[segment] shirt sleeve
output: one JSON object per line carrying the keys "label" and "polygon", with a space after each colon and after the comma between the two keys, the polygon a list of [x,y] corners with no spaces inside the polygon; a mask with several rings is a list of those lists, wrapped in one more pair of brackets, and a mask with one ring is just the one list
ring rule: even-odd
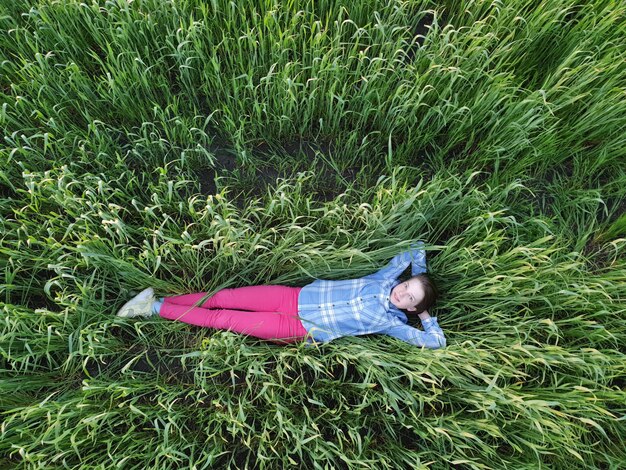
{"label": "shirt sleeve", "polygon": [[426,261],[426,254],[423,248],[423,242],[417,241],[412,244],[410,250],[398,254],[383,268],[375,273],[364,277],[366,279],[386,279],[390,278],[394,279],[398,277],[407,267],[411,263],[412,276],[427,272]]}
{"label": "shirt sleeve", "polygon": [[438,324],[436,316],[421,321],[425,331],[423,331],[403,323],[398,319],[389,326],[382,329],[379,333],[395,337],[411,344],[418,346],[424,346],[431,349],[445,348],[447,343],[445,336]]}

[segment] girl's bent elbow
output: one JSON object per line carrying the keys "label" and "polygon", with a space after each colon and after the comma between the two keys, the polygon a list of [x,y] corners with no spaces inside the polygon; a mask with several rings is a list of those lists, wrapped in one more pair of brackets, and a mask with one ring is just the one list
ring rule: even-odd
{"label": "girl's bent elbow", "polygon": [[445,338],[433,338],[425,342],[422,342],[417,344],[428,349],[438,349],[445,348],[446,346],[446,342]]}
{"label": "girl's bent elbow", "polygon": [[441,349],[445,348],[447,343],[445,337],[439,337],[441,338],[437,338],[435,342],[435,347],[434,345],[433,349]]}

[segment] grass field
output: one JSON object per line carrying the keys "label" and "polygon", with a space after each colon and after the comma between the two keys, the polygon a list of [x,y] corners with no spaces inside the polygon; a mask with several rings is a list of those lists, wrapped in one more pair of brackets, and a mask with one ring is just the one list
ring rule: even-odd
{"label": "grass field", "polygon": [[[626,4],[616,1],[372,1],[0,0],[0,314],[0,468],[14,469],[397,468],[617,469],[626,467]],[[138,320],[115,317],[116,310],[135,293],[150,285],[162,296],[264,283],[302,286],[316,279],[349,279],[375,272],[416,239],[426,242],[429,269],[442,294],[432,314],[447,335],[447,348],[428,351],[385,335],[346,337],[310,349],[302,344],[282,346],[248,336],[154,318]]]}

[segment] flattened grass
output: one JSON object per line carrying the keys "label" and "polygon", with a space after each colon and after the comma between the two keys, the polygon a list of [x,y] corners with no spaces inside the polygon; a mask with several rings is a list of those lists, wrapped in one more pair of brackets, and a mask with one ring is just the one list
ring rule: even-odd
{"label": "flattened grass", "polygon": [[[15,468],[283,468],[510,468],[619,468],[626,459],[624,281],[626,277],[624,216],[625,8],[613,2],[505,2],[311,2],[250,4],[215,1],[56,2],[0,1],[0,123],[4,137],[0,146],[0,365],[0,465]],[[430,352],[382,335],[347,337],[310,349],[301,344],[278,346],[250,337],[152,318],[139,321],[117,318],[114,312],[132,295],[150,284],[162,296],[263,283],[305,285],[314,278],[343,279],[371,274],[416,239],[426,241],[429,268],[443,295],[433,312],[448,337],[448,348]],[[294,142],[314,145],[318,151],[289,154]]]}

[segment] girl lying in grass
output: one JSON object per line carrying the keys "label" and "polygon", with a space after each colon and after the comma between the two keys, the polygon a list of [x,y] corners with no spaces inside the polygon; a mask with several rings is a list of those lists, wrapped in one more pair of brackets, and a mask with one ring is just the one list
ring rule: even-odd
{"label": "girl lying in grass", "polygon": [[[434,349],[446,347],[446,339],[435,317],[431,317],[427,311],[437,300],[437,288],[426,273],[425,254],[420,242],[410,250],[396,255],[384,268],[373,274],[353,280],[317,280],[301,288],[278,285],[263,285],[223,289],[208,298],[206,293],[196,293],[155,299],[153,289],[147,288],[124,305],[117,315],[123,317],[159,315],[170,320],[178,320],[198,326],[228,330],[250,335],[281,344],[305,340],[310,344],[314,340],[324,343],[343,336],[373,334],[386,334],[416,345]],[[417,312],[425,331],[407,325],[407,314]],[[411,262],[412,277],[405,281],[397,279]]]}

